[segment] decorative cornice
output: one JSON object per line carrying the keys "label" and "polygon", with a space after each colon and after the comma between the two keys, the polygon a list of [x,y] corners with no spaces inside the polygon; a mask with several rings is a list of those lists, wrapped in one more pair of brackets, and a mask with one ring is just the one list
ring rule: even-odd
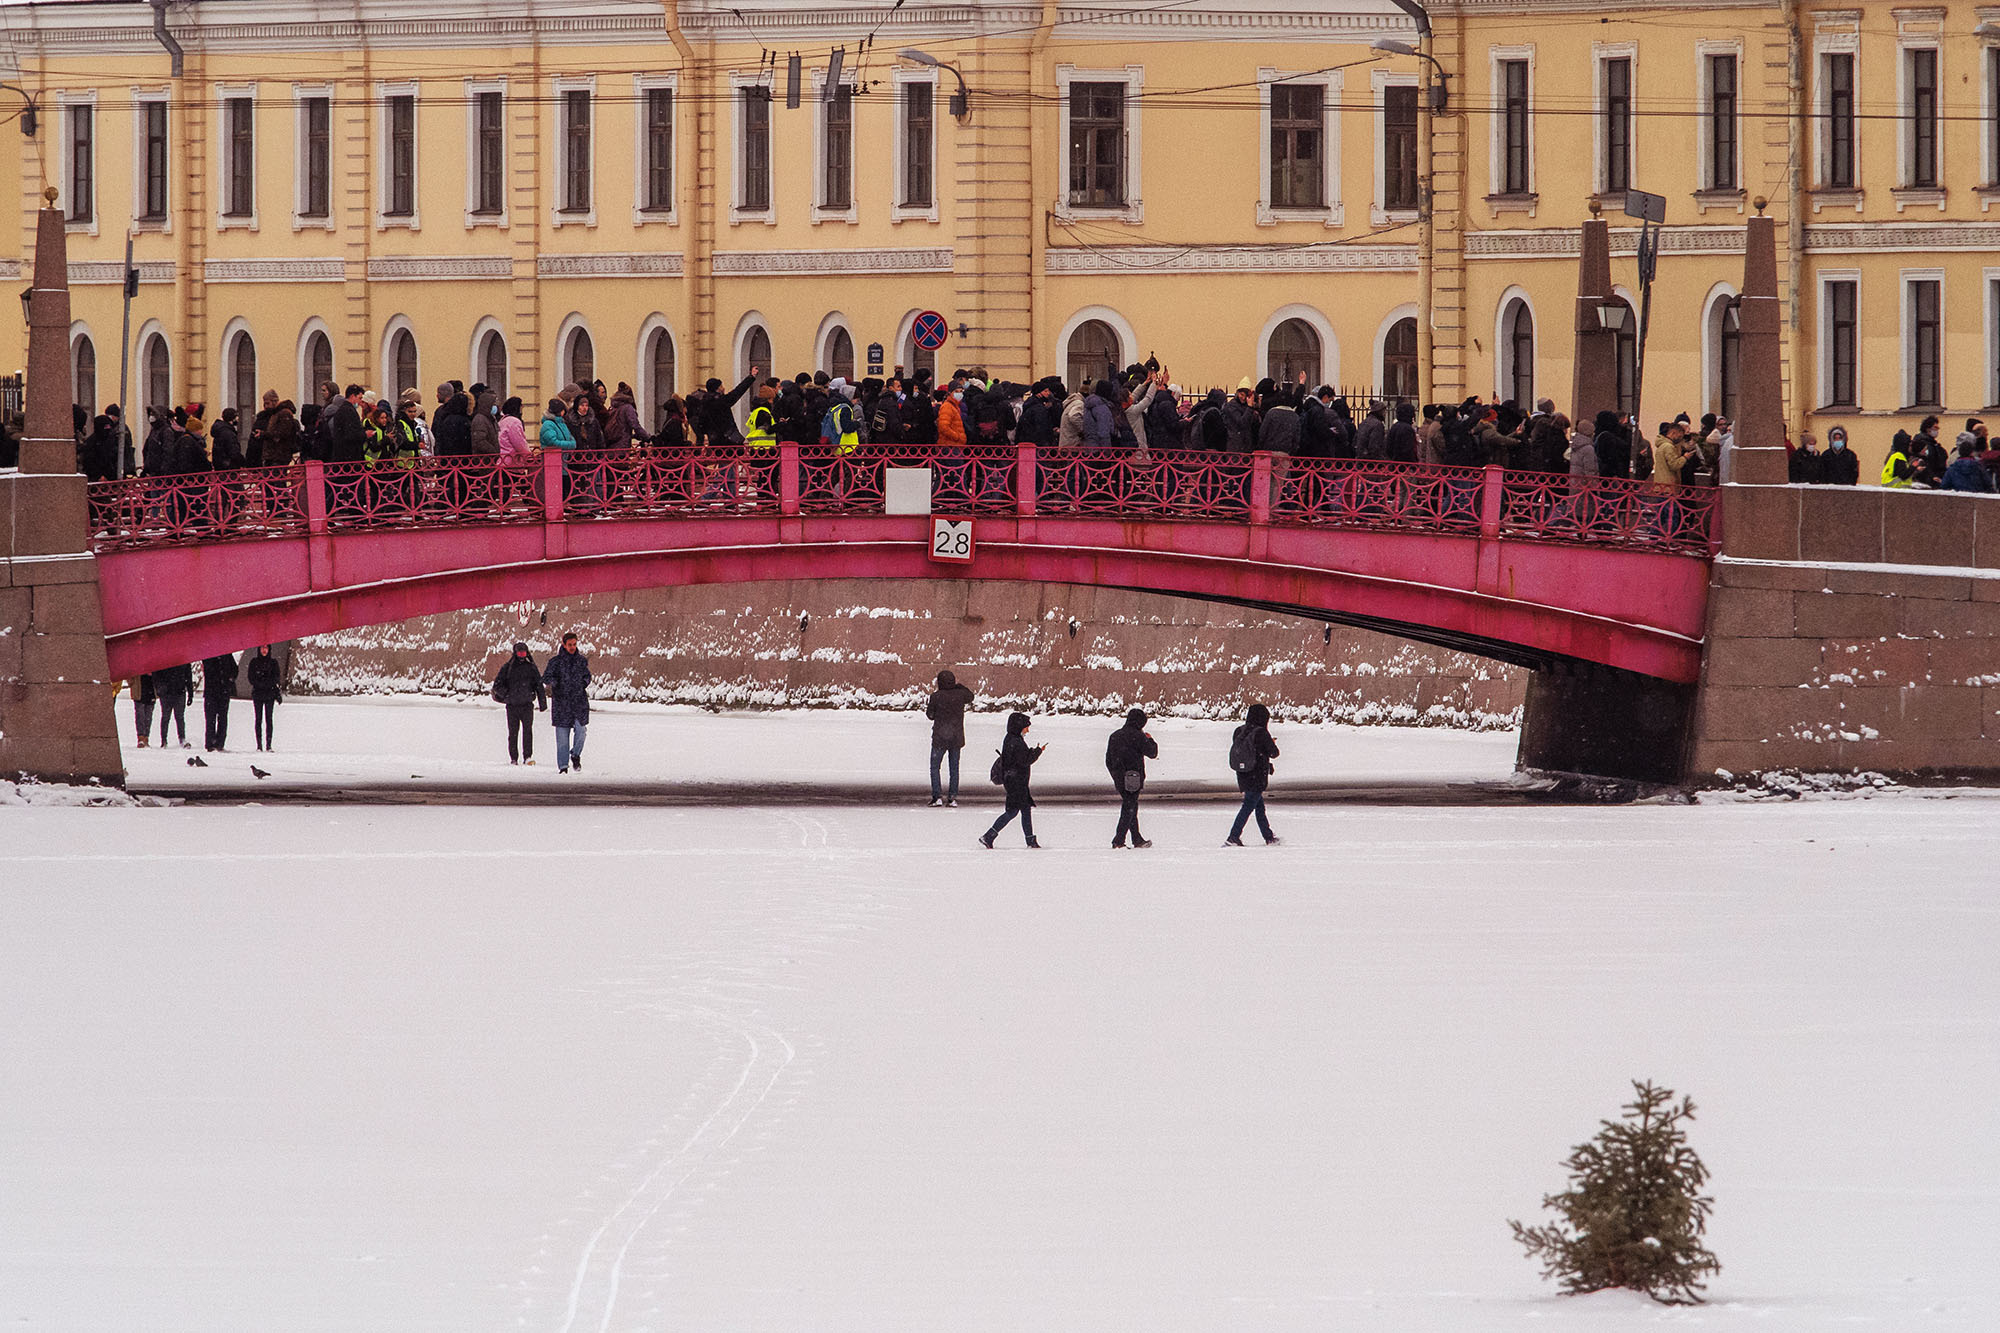
{"label": "decorative cornice", "polygon": [[[1580,252],[1581,228],[1528,229],[1468,232],[1463,239],[1466,259],[1528,259],[1577,256]],[[1677,226],[1663,229],[1660,236],[1660,252],[1670,254],[1734,254],[1743,251],[1743,226]],[[1615,256],[1632,256],[1637,254],[1639,233],[1637,228],[1612,228],[1609,233],[1610,251]]]}
{"label": "decorative cornice", "polygon": [[367,263],[367,278],[371,281],[433,281],[506,280],[513,276],[512,260],[505,256],[396,256],[370,258]]}
{"label": "decorative cornice", "polygon": [[345,280],[345,260],[338,258],[294,258],[290,259],[257,259],[205,260],[203,267],[204,280],[211,283],[340,282]]}
{"label": "decorative cornice", "polygon": [[22,261],[17,258],[0,259],[0,279],[7,279],[11,280],[20,278],[22,273]]}
{"label": "decorative cornice", "polygon": [[[123,285],[125,267],[121,261],[76,261],[68,264],[68,280],[73,285]],[[133,265],[138,269],[140,284],[174,284],[177,276],[177,265],[172,261],[144,261]]]}
{"label": "decorative cornice", "polygon": [[643,252],[638,253],[582,254],[543,254],[537,258],[537,277],[550,279],[606,277],[679,277],[684,271],[683,255],[672,252]]}
{"label": "decorative cornice", "polygon": [[1970,221],[1951,223],[1905,223],[1883,222],[1809,224],[1804,229],[1804,247],[1806,251],[1823,253],[1903,251],[1920,252],[1943,251],[2000,251],[2000,221]]}
{"label": "decorative cornice", "polygon": [[[218,53],[350,50],[361,48],[495,48],[535,43],[621,44],[668,37],[661,5],[627,0],[540,0],[529,15],[513,0],[460,0],[456,3],[429,3],[424,0],[363,0],[344,18],[301,19],[298,0],[240,0],[226,6],[176,8],[169,26],[174,36],[190,51]],[[140,6],[78,5],[36,5],[30,14],[14,7],[0,7],[6,41],[17,50],[119,52],[159,49],[151,31],[151,10]]]}
{"label": "decorative cornice", "polygon": [[1416,271],[1417,247],[1405,244],[1307,246],[1251,245],[1192,251],[1176,247],[1130,245],[1090,247],[1051,247],[1045,254],[1045,273],[1051,276],[1088,275],[1144,276],[1148,274],[1169,274],[1229,272],[1246,273],[1321,273],[1367,271]]}
{"label": "decorative cornice", "polygon": [[717,276],[794,276],[952,272],[955,252],[948,247],[910,248],[820,250],[715,251],[712,255],[712,272]]}

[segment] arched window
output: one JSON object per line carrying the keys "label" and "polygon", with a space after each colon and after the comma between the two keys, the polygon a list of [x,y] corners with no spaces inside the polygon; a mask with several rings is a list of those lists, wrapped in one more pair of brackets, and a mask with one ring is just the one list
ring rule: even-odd
{"label": "arched window", "polygon": [[772,363],[772,344],[767,330],[760,324],[752,326],[745,340],[744,369],[746,374],[755,367],[767,378],[775,372]]}
{"label": "arched window", "polygon": [[1077,326],[1071,335],[1066,354],[1066,371],[1068,388],[1086,390],[1098,380],[1117,377],[1119,370],[1120,345],[1116,332],[1102,320],[1088,320]]}
{"label": "arched window", "polygon": [[482,340],[479,361],[481,379],[502,400],[509,396],[507,347],[503,336],[497,331],[489,331]]}
{"label": "arched window", "polygon": [[1389,400],[1416,400],[1419,389],[1418,360],[1418,326],[1415,318],[1404,318],[1391,327],[1384,340],[1379,380],[1382,395]]}
{"label": "arched window", "polygon": [[1286,319],[1272,333],[1268,345],[1266,374],[1277,383],[1284,385],[1297,385],[1301,373],[1305,374],[1309,387],[1321,383],[1321,349],[1318,333],[1302,319]]}
{"label": "arched window", "polygon": [[165,338],[157,333],[147,339],[141,359],[145,381],[145,408],[170,411],[173,405],[170,353]]}
{"label": "arched window", "polygon": [[1741,379],[1741,359],[1740,326],[1737,303],[1725,295],[1713,301],[1708,321],[1710,377],[1708,399],[1709,409],[1733,421],[1738,417]]}
{"label": "arched window", "polygon": [[253,339],[246,330],[236,335],[231,348],[231,403],[239,412],[239,430],[247,431],[258,409],[257,372],[257,358]]}
{"label": "arched window", "polygon": [[1630,304],[1622,298],[1614,298],[1610,304],[1624,308],[1624,316],[1615,333],[1617,410],[1624,413],[1637,414],[1637,363],[1638,333],[1636,316]]}
{"label": "arched window", "polygon": [[417,347],[412,332],[407,329],[399,329],[391,340],[391,377],[390,396],[398,397],[407,390],[418,387],[418,364]]}
{"label": "arched window", "polygon": [[926,372],[935,380],[936,366],[936,354],[934,350],[921,347],[917,344],[913,335],[906,344],[904,359],[904,372],[907,377],[914,377],[920,372]]}
{"label": "arched window", "polygon": [[855,379],[855,347],[851,336],[845,327],[836,327],[826,341],[826,364],[824,368],[830,376],[847,378],[850,382]]}
{"label": "arched window", "polygon": [[304,388],[306,402],[320,402],[322,386],[333,379],[334,372],[332,350],[330,341],[324,332],[315,331],[309,337],[306,349],[305,364],[309,383]]}
{"label": "arched window", "polygon": [[1502,320],[1503,358],[1500,390],[1506,398],[1524,409],[1531,409],[1534,401],[1534,371],[1535,349],[1533,316],[1525,300],[1515,299],[1508,307]]}
{"label": "arched window", "polygon": [[647,401],[639,405],[642,419],[650,420],[673,393],[677,374],[675,346],[670,332],[663,327],[652,332],[647,345],[646,358],[648,381],[646,389]]}
{"label": "arched window", "polygon": [[566,371],[569,383],[588,386],[595,380],[594,351],[588,330],[580,326],[573,330],[569,344]]}
{"label": "arched window", "polygon": [[82,335],[77,338],[73,348],[72,366],[73,376],[73,402],[84,407],[87,412],[94,413],[97,409],[96,372],[96,359],[93,341],[88,335]]}

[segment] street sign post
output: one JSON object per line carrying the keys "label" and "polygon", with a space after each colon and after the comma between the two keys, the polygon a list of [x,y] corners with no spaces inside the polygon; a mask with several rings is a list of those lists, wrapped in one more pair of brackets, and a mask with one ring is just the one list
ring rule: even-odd
{"label": "street sign post", "polygon": [[1650,291],[1656,272],[1660,228],[1666,217],[1666,200],[1664,196],[1628,188],[1624,208],[1625,215],[1642,222],[1638,250],[1638,265],[1641,288],[1640,321],[1634,355],[1634,414],[1631,426],[1635,452],[1642,440],[1639,414],[1642,408],[1646,340],[1650,330]]}
{"label": "street sign post", "polygon": [[943,347],[948,340],[950,329],[943,316],[935,311],[924,311],[913,320],[911,337],[916,347],[929,351],[935,351]]}

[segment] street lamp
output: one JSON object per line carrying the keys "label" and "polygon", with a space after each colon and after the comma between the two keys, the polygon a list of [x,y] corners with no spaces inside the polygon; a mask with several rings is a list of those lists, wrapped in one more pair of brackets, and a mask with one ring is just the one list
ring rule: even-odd
{"label": "street lamp", "polygon": [[941,61],[929,52],[916,48],[905,48],[898,52],[899,58],[927,67],[946,69],[953,73],[958,85],[958,91],[950,96],[949,109],[953,117],[962,121],[969,118],[969,94],[963,75],[956,66]]}
{"label": "street lamp", "polygon": [[1615,333],[1622,330],[1627,312],[1626,305],[1622,302],[1602,304],[1597,306],[1597,312],[1602,328]]}
{"label": "street lamp", "polygon": [[1448,84],[1449,74],[1437,60],[1425,50],[1399,40],[1390,38],[1377,38],[1370,47],[1377,52],[1416,57],[1427,62],[1435,74],[1437,82],[1430,85],[1426,100],[1432,112],[1443,112],[1448,105]]}
{"label": "street lamp", "polygon": [[38,130],[39,108],[34,95],[24,88],[14,84],[0,83],[0,89],[18,93],[26,100],[26,105],[20,116],[21,131],[24,137],[33,138]]}

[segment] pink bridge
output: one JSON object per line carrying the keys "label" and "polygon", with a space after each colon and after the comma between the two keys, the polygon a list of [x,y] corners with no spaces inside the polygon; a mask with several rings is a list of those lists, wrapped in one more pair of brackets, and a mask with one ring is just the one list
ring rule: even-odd
{"label": "pink bridge", "polygon": [[[89,489],[111,671],[118,678],[246,646],[460,609],[639,587],[817,578],[960,578],[1048,581],[1150,591],[1262,607],[1376,629],[1535,667],[1575,659],[1690,685],[1699,674],[1713,532],[1713,490],[1664,491],[1640,483],[1485,469],[1178,452],[1144,458],[1070,450],[866,448],[849,458],[788,445],[770,454],[685,450],[545,456],[520,469],[481,460],[423,460],[414,466],[319,465],[100,483]],[[930,559],[930,519],[884,513],[885,467],[930,466],[934,513],[974,519],[976,557],[967,565]]]}

